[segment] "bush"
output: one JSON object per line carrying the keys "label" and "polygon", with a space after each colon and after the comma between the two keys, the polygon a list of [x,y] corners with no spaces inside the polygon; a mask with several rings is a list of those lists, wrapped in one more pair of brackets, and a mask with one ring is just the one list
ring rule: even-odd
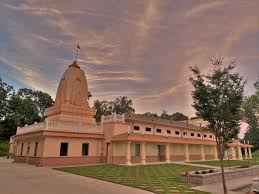
{"label": "bush", "polygon": [[249,168],[249,166],[247,165],[242,165],[237,168]]}
{"label": "bush", "polygon": [[0,157],[7,156],[8,154],[9,145],[7,141],[1,141],[0,139]]}
{"label": "bush", "polygon": [[216,172],[214,171],[216,170],[211,169],[207,172],[212,173]]}

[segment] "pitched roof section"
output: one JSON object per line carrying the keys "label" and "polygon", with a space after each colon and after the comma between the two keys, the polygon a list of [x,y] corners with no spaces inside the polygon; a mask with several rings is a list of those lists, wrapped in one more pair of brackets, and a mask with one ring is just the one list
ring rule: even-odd
{"label": "pitched roof section", "polygon": [[172,121],[170,120],[153,117],[151,117],[143,115],[137,114],[136,114],[129,113],[125,114],[125,121],[132,121],[143,122],[156,124],[161,125],[176,127],[180,128],[195,129],[202,129],[201,127],[188,123],[188,121]]}

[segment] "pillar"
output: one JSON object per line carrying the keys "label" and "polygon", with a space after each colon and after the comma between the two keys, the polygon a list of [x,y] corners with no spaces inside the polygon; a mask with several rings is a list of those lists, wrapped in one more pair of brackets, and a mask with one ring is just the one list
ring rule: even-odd
{"label": "pillar", "polygon": [[241,148],[242,147],[238,146],[238,160],[243,160],[242,155]]}
{"label": "pillar", "polygon": [[248,147],[248,153],[249,159],[252,159],[251,147]]}
{"label": "pillar", "polygon": [[217,146],[214,146],[214,159],[217,160],[218,160],[218,155]]}
{"label": "pillar", "polygon": [[188,144],[185,144],[185,162],[190,162],[189,157],[189,153]]}
{"label": "pillar", "polygon": [[167,143],[165,148],[166,148],[165,152],[166,150],[166,163],[170,163],[170,145],[171,144]]}
{"label": "pillar", "polygon": [[204,161],[205,159],[204,146],[205,145],[201,145],[201,160]]}
{"label": "pillar", "polygon": [[247,149],[248,148],[244,147],[245,155],[245,159],[248,159],[248,156]]}
{"label": "pillar", "polygon": [[145,149],[145,142],[141,142],[141,146],[140,144],[141,148],[140,152],[141,156],[141,164],[146,164],[146,160]]}
{"label": "pillar", "polygon": [[229,148],[231,149],[232,160],[236,160],[236,152],[234,147]]}
{"label": "pillar", "polygon": [[126,165],[131,165],[131,142],[129,141],[127,142],[126,155]]}

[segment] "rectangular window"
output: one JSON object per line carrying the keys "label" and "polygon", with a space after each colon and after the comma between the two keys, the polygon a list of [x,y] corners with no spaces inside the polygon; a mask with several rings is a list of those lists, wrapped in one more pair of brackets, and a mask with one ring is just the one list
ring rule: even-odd
{"label": "rectangular window", "polygon": [[35,142],[34,154],[35,158],[37,155],[38,143],[39,142]]}
{"label": "rectangular window", "polygon": [[156,131],[156,132],[161,133],[161,129],[157,128]]}
{"label": "rectangular window", "polygon": [[171,134],[171,130],[166,130],[167,134]]}
{"label": "rectangular window", "polygon": [[146,132],[151,132],[151,128],[146,127]]}
{"label": "rectangular window", "polygon": [[135,130],[139,130],[141,128],[138,126],[134,126],[133,130],[134,129]]}
{"label": "rectangular window", "polygon": [[179,131],[175,131],[175,134],[178,135],[181,133]]}
{"label": "rectangular window", "polygon": [[22,143],[21,147],[21,151],[20,155],[22,156],[23,152],[24,143]]}
{"label": "rectangular window", "polygon": [[201,134],[197,134],[197,137],[201,137]]}
{"label": "rectangular window", "polygon": [[187,132],[183,132],[183,135],[186,136],[187,134]]}
{"label": "rectangular window", "polygon": [[82,156],[88,156],[89,148],[89,144],[87,143],[83,143],[82,146]]}
{"label": "rectangular window", "polygon": [[191,133],[191,136],[194,136],[194,133]]}
{"label": "rectangular window", "polygon": [[64,142],[62,142],[60,146],[60,156],[67,156],[68,150],[68,143]]}
{"label": "rectangular window", "polygon": [[207,136],[205,133],[204,135],[205,139]]}
{"label": "rectangular window", "polygon": [[135,156],[140,156],[140,144],[135,144]]}

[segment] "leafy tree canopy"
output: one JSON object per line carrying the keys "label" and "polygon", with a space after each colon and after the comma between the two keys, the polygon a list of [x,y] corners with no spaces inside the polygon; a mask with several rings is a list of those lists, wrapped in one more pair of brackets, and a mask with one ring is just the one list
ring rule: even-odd
{"label": "leafy tree canopy", "polygon": [[219,58],[210,60],[214,69],[206,74],[201,73],[200,69],[196,66],[189,67],[192,73],[193,73],[193,77],[189,78],[194,88],[192,95],[194,101],[193,106],[197,112],[196,111],[197,116],[198,116],[209,122],[208,123],[207,130],[208,130],[214,133],[220,158],[221,162],[222,177],[224,193],[227,193],[227,190],[225,182],[224,173],[223,160],[224,154],[227,144],[231,142],[233,138],[236,138],[239,132],[240,128],[240,122],[242,118],[241,109],[243,98],[244,86],[245,82],[242,76],[235,72],[235,64],[232,62],[226,65],[223,64],[223,59]]}
{"label": "leafy tree canopy", "polygon": [[119,96],[121,97],[117,97],[114,101],[100,101],[98,100],[94,101],[94,108],[96,109],[96,113],[95,117],[96,121],[100,122],[101,120],[101,116],[104,115],[104,116],[109,115],[113,113],[119,114],[128,113],[134,113],[135,111],[132,100],[127,98],[126,96]]}
{"label": "leafy tree canopy", "polygon": [[23,126],[26,124],[33,124],[34,122],[38,122],[43,121],[45,117],[44,112],[45,114],[45,109],[53,105],[54,101],[52,100],[51,96],[46,93],[39,91],[35,91],[31,89],[25,88],[20,88],[17,92],[10,86],[3,82],[0,77],[0,138],[5,139],[9,139],[10,136],[15,134],[17,126]]}
{"label": "leafy tree canopy", "polygon": [[249,140],[251,144],[255,145],[254,146],[254,149],[259,149],[259,82],[256,82],[254,85],[256,89],[256,90],[255,94],[245,98],[243,105],[244,113],[244,117],[249,126],[247,131],[245,135],[245,140]]}

